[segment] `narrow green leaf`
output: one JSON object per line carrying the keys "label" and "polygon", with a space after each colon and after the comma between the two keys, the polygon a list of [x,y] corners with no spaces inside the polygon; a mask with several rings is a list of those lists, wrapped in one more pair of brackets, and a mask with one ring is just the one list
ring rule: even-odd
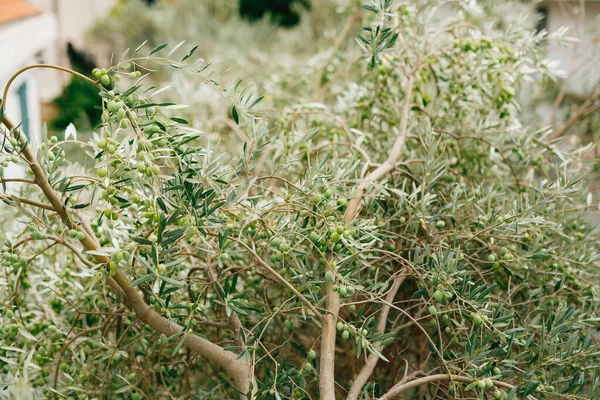
{"label": "narrow green leaf", "polygon": [[239,125],[239,117],[238,112],[236,106],[233,106],[232,109],[232,115],[235,122]]}
{"label": "narrow green leaf", "polygon": [[149,54],[149,56],[151,56],[164,48],[169,44],[165,43],[160,45],[159,45],[152,50]]}

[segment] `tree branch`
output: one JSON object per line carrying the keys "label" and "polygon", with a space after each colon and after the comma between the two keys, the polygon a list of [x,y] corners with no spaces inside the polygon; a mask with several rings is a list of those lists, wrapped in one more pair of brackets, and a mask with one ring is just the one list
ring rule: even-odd
{"label": "tree branch", "polygon": [[[374,370],[379,358],[375,353],[370,353],[366,361],[350,389],[347,400],[357,400],[362,388],[369,378]],[[382,305],[377,327],[377,334],[384,334],[390,307],[401,285],[406,278],[405,274],[394,279],[392,286],[384,300],[384,304]],[[383,347],[381,346],[377,348],[380,352]]]}
{"label": "tree branch", "polygon": [[[234,380],[241,393],[256,392],[256,384],[251,372],[251,368],[246,362],[244,358],[237,358],[236,354],[228,351],[204,338],[191,334],[185,334],[184,345],[190,349],[205,357],[227,371]],[[113,278],[108,277],[107,282],[115,292],[123,292],[125,305],[134,311],[138,318],[152,328],[167,336],[171,336],[182,331],[183,327],[160,315],[146,303],[122,272],[118,270]],[[3,124],[10,130],[14,130],[14,135],[16,139],[26,144],[22,147],[22,154],[29,164],[34,176],[34,181],[42,191],[52,206],[54,210],[61,218],[67,227],[71,229],[78,229],[78,225],[73,220],[67,211],[59,194],[55,192],[47,180],[43,170],[25,139],[4,113],[2,120]],[[99,244],[94,237],[86,233],[81,243],[88,251],[99,249]],[[100,263],[106,264],[110,261],[108,257],[97,255],[92,256]]]}
{"label": "tree branch", "polygon": [[21,203],[30,205],[43,209],[51,211],[54,211],[54,207],[51,205],[43,203],[33,200],[22,197],[13,196],[9,195],[4,195],[0,194],[0,200],[12,201],[13,202],[17,201]]}
{"label": "tree branch", "polygon": [[379,180],[389,172],[394,169],[398,159],[406,141],[408,126],[408,117],[412,100],[412,94],[414,79],[414,70],[409,76],[404,89],[404,98],[401,110],[401,119],[396,140],[388,157],[384,163],[370,173],[359,185],[353,197],[349,203],[345,218],[345,223],[350,223],[356,216],[360,209],[360,205],[366,189],[369,184]]}
{"label": "tree branch", "polygon": [[312,89],[312,100],[314,101],[318,99],[318,95],[320,90],[324,72],[332,60],[343,43],[345,38],[349,33],[354,23],[360,16],[360,12],[358,11],[348,16],[348,17],[342,29],[336,39],[328,57],[316,74]]}
{"label": "tree branch", "polygon": [[[393,387],[386,393],[377,400],[387,400],[392,399],[405,391],[419,386],[424,384],[436,382],[451,381],[471,384],[475,379],[457,375],[445,374],[437,374],[435,375],[431,375],[416,379],[409,382],[400,382]],[[504,382],[495,380],[492,380],[495,386],[511,390],[514,386]],[[533,396],[529,395],[527,399],[536,400]]]}
{"label": "tree branch", "polygon": [[320,400],[335,400],[335,354],[336,332],[336,325],[340,307],[340,303],[339,294],[333,290],[333,284],[328,282],[325,284],[326,306],[326,313],[323,320],[320,353],[319,386]]}
{"label": "tree branch", "polygon": [[591,113],[595,111],[600,109],[600,104],[594,104],[596,100],[600,99],[600,90],[599,92],[589,97],[575,112],[570,118],[561,125],[554,130],[546,142],[550,143],[554,141],[562,136],[576,123],[582,118]]}

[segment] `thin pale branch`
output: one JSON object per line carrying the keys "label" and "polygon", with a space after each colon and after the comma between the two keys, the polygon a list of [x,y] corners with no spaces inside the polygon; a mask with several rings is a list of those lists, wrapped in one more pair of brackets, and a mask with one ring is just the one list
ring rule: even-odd
{"label": "thin pale branch", "polygon": [[9,195],[1,195],[0,193],[0,200],[5,200],[9,202],[17,202],[25,204],[30,205],[43,209],[51,211],[54,211],[54,207],[51,205],[33,200],[22,197],[20,197]]}
{"label": "thin pale branch", "polygon": [[[360,372],[354,381],[346,400],[357,400],[364,385],[371,375],[379,359],[379,357],[374,353],[370,353]],[[384,333],[391,304],[393,301],[401,285],[406,278],[407,275],[403,275],[394,279],[392,286],[384,300],[379,317],[377,328],[377,333],[380,334]],[[383,347],[379,347],[378,350],[381,351]]]}
{"label": "thin pale branch", "polygon": [[406,141],[408,126],[408,119],[412,97],[412,93],[414,81],[414,72],[409,75],[404,90],[404,98],[401,110],[401,119],[396,140],[388,157],[384,163],[369,174],[359,185],[353,197],[349,203],[344,222],[349,223],[354,219],[360,210],[360,205],[366,189],[368,185],[378,181],[389,172],[394,169]]}
{"label": "thin pale branch", "polygon": [[[252,384],[253,392],[257,389],[249,366],[243,358],[237,358],[237,354],[225,350],[213,342],[193,334],[186,334],[184,338],[184,345],[194,351],[205,357],[227,371],[234,380],[239,390],[243,393],[249,392]],[[117,270],[115,276],[107,278],[107,282],[116,293],[122,291],[124,298],[124,302],[127,307],[133,310],[138,318],[152,328],[167,336],[171,336],[182,331],[183,327],[157,313],[152,307],[145,303],[141,296],[122,272]],[[42,168],[38,162],[29,145],[25,145],[22,149],[22,154],[29,164],[34,176],[34,181],[42,191],[52,206],[54,210],[61,218],[67,227],[71,229],[78,229],[78,226],[69,214],[59,194],[53,189],[48,181]],[[96,250],[100,247],[95,237],[86,234],[81,243],[88,251]],[[2,121],[7,128],[12,131],[17,140],[22,140],[21,133],[4,114]],[[92,256],[101,264],[106,264],[110,261],[108,257],[97,255]]]}
{"label": "thin pale branch", "polygon": [[[418,387],[424,384],[447,381],[471,384],[475,379],[463,376],[447,374],[436,374],[434,375],[430,375],[407,382],[401,382],[390,389],[389,391],[379,398],[379,400],[388,400],[394,398],[407,390]],[[504,382],[495,380],[492,380],[494,386],[511,390],[514,386]],[[535,400],[535,397],[529,395],[527,399]]]}

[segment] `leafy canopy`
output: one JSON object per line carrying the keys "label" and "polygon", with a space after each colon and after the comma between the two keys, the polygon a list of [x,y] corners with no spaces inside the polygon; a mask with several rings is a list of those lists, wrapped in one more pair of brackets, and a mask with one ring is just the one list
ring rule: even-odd
{"label": "leafy canopy", "polygon": [[[589,208],[583,183],[582,149],[567,152],[544,142],[549,130],[522,124],[519,94],[539,74],[550,76],[540,43],[543,37],[525,28],[526,13],[505,12],[517,3],[460,2],[451,13],[443,13],[444,1],[393,4],[386,0],[347,10],[349,20],[363,23],[354,41],[309,66],[301,63],[289,87],[287,77],[269,82],[273,91],[266,99],[240,81],[230,83],[194,54],[198,47],[141,47],[128,51],[110,68],[95,70],[103,121],[89,141],[77,143],[94,167],[87,169],[71,164],[63,142],[48,140],[37,153],[38,167],[16,130],[4,129],[3,164],[29,165],[36,179],[19,187],[5,178],[3,200],[11,206],[13,230],[3,231],[1,380],[14,394],[26,391],[79,398],[158,398],[169,395],[177,398],[218,399],[237,397],[333,399],[332,394],[355,399],[390,398],[401,393],[411,398],[550,398],[594,398],[598,396],[598,234],[581,214]],[[228,102],[228,117],[216,113],[209,122],[195,119],[196,111],[165,100],[169,92],[148,82],[158,65],[180,70],[218,91]]]}

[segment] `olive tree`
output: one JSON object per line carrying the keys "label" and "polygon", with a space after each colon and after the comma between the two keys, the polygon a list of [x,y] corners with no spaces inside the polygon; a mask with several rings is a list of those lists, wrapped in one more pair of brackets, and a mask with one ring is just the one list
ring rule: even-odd
{"label": "olive tree", "polygon": [[[15,77],[31,68],[55,68],[87,79],[98,87],[102,121],[90,140],[48,138],[36,154],[18,127],[3,114],[2,164],[17,163],[28,171],[28,178],[2,177],[2,199],[10,211],[10,228],[3,232],[0,352],[2,395],[60,398],[330,399],[459,398],[594,398],[598,396],[598,234],[584,216],[595,207],[583,184],[585,148],[568,151],[546,141],[561,126],[539,129],[520,123],[519,92],[531,89],[539,75],[552,76],[539,43],[544,37],[527,29],[525,12],[514,18],[517,3],[435,2],[403,3],[381,0],[356,8],[349,4],[348,21],[324,63],[297,75],[298,86],[278,88],[284,95],[266,99],[239,81],[227,82],[194,54],[197,48],[161,46],[128,50],[113,65],[93,70],[94,80],[57,66],[35,65],[16,71]],[[229,103],[231,140],[200,131],[193,110],[162,99],[166,91],[149,83],[155,66],[166,66],[178,74],[190,74],[222,95]],[[90,166],[69,163],[74,147],[85,153]],[[355,36],[351,27],[358,21],[364,26]]]}

